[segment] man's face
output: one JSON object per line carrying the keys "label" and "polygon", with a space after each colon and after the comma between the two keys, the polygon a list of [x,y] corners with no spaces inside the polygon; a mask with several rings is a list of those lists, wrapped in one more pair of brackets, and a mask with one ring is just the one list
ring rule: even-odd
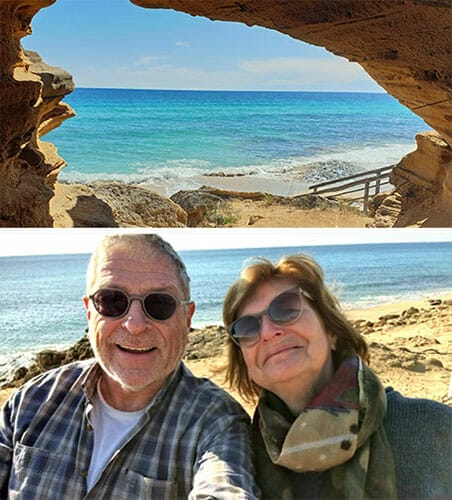
{"label": "man's face", "polygon": [[[141,401],[144,408],[161,387],[170,373],[175,369],[183,356],[194,309],[194,304],[178,304],[175,313],[168,320],[158,321],[149,318],[143,310],[140,301],[132,300],[128,312],[121,318],[106,317],[97,312],[91,300],[84,296],[89,326],[89,337],[96,357],[104,371],[101,386],[104,398],[114,407],[120,408],[130,395],[136,401]],[[90,294],[102,288],[112,288],[119,289],[129,294],[144,296],[151,292],[167,293],[177,300],[185,299],[182,292],[175,266],[170,258],[157,249],[150,249],[143,246],[131,248],[120,243],[104,251],[100,259]]]}

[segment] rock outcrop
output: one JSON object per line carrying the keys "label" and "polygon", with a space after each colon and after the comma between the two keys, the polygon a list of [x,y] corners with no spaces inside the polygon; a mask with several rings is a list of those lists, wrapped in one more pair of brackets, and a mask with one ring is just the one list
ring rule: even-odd
{"label": "rock outcrop", "polygon": [[375,227],[404,227],[408,226],[425,227],[452,227],[452,150],[436,132],[426,132],[416,135],[417,149],[404,157],[395,167],[390,176],[391,184],[397,188],[389,193],[381,193],[373,198],[369,204],[370,215],[375,218]]}
{"label": "rock outcrop", "polygon": [[207,191],[201,190],[183,190],[177,192],[171,196],[171,200],[181,206],[185,211],[188,217],[187,224],[190,227],[196,227],[204,218],[209,212],[214,210],[223,203],[223,199],[220,197]]}
{"label": "rock outcrop", "polygon": [[398,227],[404,227],[410,225],[416,225],[424,227],[452,226],[452,150],[438,134],[430,132],[416,135],[417,149],[404,157],[394,169],[391,178],[391,182],[395,187],[401,198],[401,211],[393,226]]}
{"label": "rock outcrop", "polygon": [[[167,8],[207,17],[214,20],[233,21],[270,28],[306,42],[323,47],[335,54],[360,64],[376,82],[438,132],[438,140],[443,142],[442,159],[449,157],[452,141],[450,85],[452,72],[450,63],[452,12],[450,0],[377,0],[373,1],[351,0],[244,0],[237,2],[230,0],[129,0],[135,5],[150,8]],[[31,32],[30,21],[40,9],[53,4],[55,0],[10,0],[0,2],[1,29],[0,34],[0,171],[3,181],[0,187],[0,226],[50,226],[54,223],[48,209],[56,177],[64,164],[53,145],[41,142],[39,138],[73,113],[67,105],[60,103],[60,98],[72,90],[71,78],[60,69],[56,78],[37,61],[35,55],[25,56],[19,40]],[[394,180],[403,186],[401,196],[414,191],[421,201],[423,217],[432,221],[428,210],[448,211],[450,206],[450,164],[436,167],[429,161],[421,163],[410,160],[395,171]],[[432,198],[428,189],[419,189],[419,178],[440,188]],[[403,201],[398,225],[413,219]]]}
{"label": "rock outcrop", "polygon": [[56,127],[65,119],[74,115],[74,111],[60,100],[74,89],[71,75],[61,69],[45,65],[36,53],[22,51],[21,38],[31,33],[30,20],[40,9],[54,3],[54,0],[35,0],[31,2],[23,0],[0,1],[0,173],[2,180],[0,184],[0,226],[53,226],[53,221],[49,212],[49,201],[52,197],[55,179],[65,163],[58,155],[54,145],[40,140],[43,135]]}
{"label": "rock outcrop", "polygon": [[151,190],[130,184],[115,182],[96,182],[88,185],[72,184],[55,184],[55,195],[50,202],[50,212],[54,220],[54,227],[184,227],[187,223],[187,214],[183,208],[169,199]]}

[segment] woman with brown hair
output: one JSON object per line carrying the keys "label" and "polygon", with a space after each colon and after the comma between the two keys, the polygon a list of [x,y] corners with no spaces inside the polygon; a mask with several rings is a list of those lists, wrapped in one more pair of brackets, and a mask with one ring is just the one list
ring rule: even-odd
{"label": "woman with brown hair", "polygon": [[324,284],[323,272],[315,261],[305,255],[291,255],[274,264],[266,259],[260,259],[247,266],[227,293],[223,308],[223,319],[229,334],[226,379],[247,401],[258,400],[253,420],[253,434],[256,457],[257,480],[265,498],[297,499],[304,498],[411,498],[449,498],[452,493],[451,473],[452,409],[435,401],[405,398],[390,388],[385,389],[376,375],[369,367],[369,352],[365,340],[346,318],[336,299]]}

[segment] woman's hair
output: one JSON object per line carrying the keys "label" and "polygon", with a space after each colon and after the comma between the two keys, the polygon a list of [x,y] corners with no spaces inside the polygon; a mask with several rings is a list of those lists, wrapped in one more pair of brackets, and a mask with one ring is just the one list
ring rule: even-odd
{"label": "woman's hair", "polygon": [[[277,264],[263,258],[256,259],[242,270],[240,278],[232,284],[226,295],[223,306],[223,318],[224,324],[227,329],[239,316],[250,297],[260,284],[274,280],[289,280],[300,286],[313,300],[305,298],[317,313],[327,332],[336,338],[336,349],[332,355],[336,366],[346,358],[352,355],[359,355],[365,362],[369,363],[369,355],[366,341],[346,318],[336,298],[325,286],[323,272],[319,265],[310,257],[300,254],[283,257]],[[227,343],[227,355],[228,363],[224,370],[226,382],[242,396],[247,402],[253,402],[260,392],[261,388],[251,380],[240,348],[228,336]]]}

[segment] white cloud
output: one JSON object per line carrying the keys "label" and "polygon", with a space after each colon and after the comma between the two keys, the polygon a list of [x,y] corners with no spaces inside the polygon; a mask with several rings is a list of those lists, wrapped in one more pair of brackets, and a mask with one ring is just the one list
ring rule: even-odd
{"label": "white cloud", "polygon": [[240,69],[249,74],[259,78],[268,79],[275,84],[283,87],[292,86],[311,87],[329,85],[332,87],[337,86],[344,86],[344,84],[355,84],[364,82],[368,82],[372,79],[359,64],[350,62],[343,58],[335,57],[333,58],[279,58],[256,60],[246,60],[239,63]]}
{"label": "white cloud", "polygon": [[188,42],[182,41],[176,41],[175,45],[179,47],[190,47],[190,44]]}
{"label": "white cloud", "polygon": [[110,87],[113,80],[116,87],[125,88],[223,90],[284,90],[317,91],[377,91],[382,90],[357,63],[350,63],[345,59],[336,57],[324,58],[279,58],[256,60],[245,60],[238,62],[236,66],[220,70],[171,64],[165,56],[149,55],[142,57],[133,63],[133,67],[120,66],[112,67],[81,68],[76,72],[78,85],[88,87]]}
{"label": "white cloud", "polygon": [[154,63],[162,60],[165,59],[165,56],[149,55],[147,56],[143,56],[134,62],[135,65],[140,66],[146,65],[150,65],[154,64]]}

